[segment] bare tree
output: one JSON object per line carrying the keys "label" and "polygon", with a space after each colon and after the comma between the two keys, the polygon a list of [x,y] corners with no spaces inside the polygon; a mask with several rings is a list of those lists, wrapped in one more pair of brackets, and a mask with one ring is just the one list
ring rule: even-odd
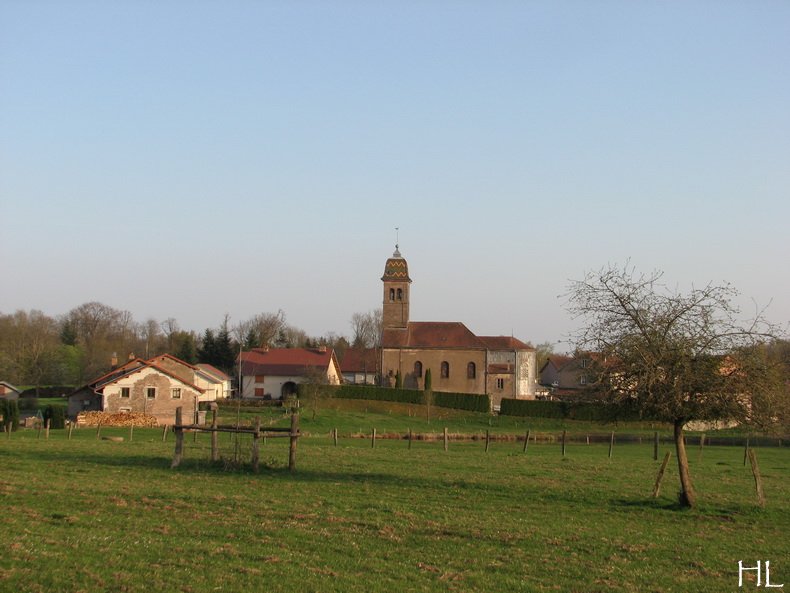
{"label": "bare tree", "polygon": [[353,313],[350,323],[352,330],[352,347],[357,348],[372,348],[379,345],[381,340],[382,324],[382,309],[377,309],[366,313]]}
{"label": "bare tree", "polygon": [[690,474],[683,431],[689,421],[749,420],[754,400],[775,393],[779,398],[784,391],[761,346],[777,332],[759,310],[751,320],[741,321],[739,309],[732,302],[739,294],[728,285],[708,285],[685,294],[669,290],[661,282],[662,272],[639,276],[632,268],[610,266],[572,283],[567,294],[569,312],[585,323],[575,338],[577,349],[598,353],[592,358],[596,389],[610,402],[631,404],[647,417],[673,424],[681,490],[679,499],[682,506],[694,506],[696,498]]}

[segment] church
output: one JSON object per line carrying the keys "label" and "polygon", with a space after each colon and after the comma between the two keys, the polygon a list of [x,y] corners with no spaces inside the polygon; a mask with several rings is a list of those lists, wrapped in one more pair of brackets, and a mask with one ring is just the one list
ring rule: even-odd
{"label": "church", "polygon": [[503,398],[535,399],[537,382],[536,353],[534,348],[513,337],[503,336],[477,336],[461,322],[416,322],[409,319],[410,287],[412,281],[409,276],[408,265],[396,246],[394,254],[386,262],[383,277],[383,301],[381,363],[383,384],[393,386],[399,373],[404,388],[423,389],[426,371],[431,368],[432,390],[437,391],[489,395],[496,410]]}

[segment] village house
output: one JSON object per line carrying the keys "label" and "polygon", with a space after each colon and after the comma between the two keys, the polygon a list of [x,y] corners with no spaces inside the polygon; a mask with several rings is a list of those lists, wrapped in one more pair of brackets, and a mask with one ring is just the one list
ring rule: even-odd
{"label": "village house", "polygon": [[362,384],[375,385],[377,381],[380,356],[378,348],[347,348],[339,359],[343,382],[349,384]]}
{"label": "village house", "polygon": [[502,398],[535,399],[537,381],[536,352],[533,347],[513,337],[503,336],[477,336],[461,322],[414,322],[409,319],[410,287],[412,281],[409,276],[408,265],[396,246],[393,256],[386,261],[383,281],[383,324],[381,354],[382,383],[393,386],[399,375],[404,388],[423,389],[426,371],[431,368],[432,390],[437,391],[490,395],[493,408],[498,409]]}
{"label": "village house", "polygon": [[0,399],[13,400],[18,400],[20,395],[20,390],[9,383],[4,381],[0,381]]}
{"label": "village house", "polygon": [[259,348],[240,353],[239,362],[241,366],[242,387],[241,394],[244,399],[280,399],[296,394],[298,384],[314,382],[332,385],[338,385],[341,381],[341,373],[334,350],[323,347],[317,348]]}
{"label": "village house", "polygon": [[177,407],[182,407],[185,418],[195,417],[200,402],[216,400],[220,392],[226,393],[222,378],[169,355],[163,355],[147,360],[135,358],[101,376],[72,393],[68,399],[68,415],[75,419],[79,413],[85,411],[100,411],[112,413],[134,412],[153,416],[159,424],[173,424]]}
{"label": "village house", "polygon": [[588,389],[593,380],[591,373],[591,365],[594,354],[582,353],[574,356],[560,355],[551,354],[540,370],[540,383],[548,389],[551,396],[558,398],[580,396]]}

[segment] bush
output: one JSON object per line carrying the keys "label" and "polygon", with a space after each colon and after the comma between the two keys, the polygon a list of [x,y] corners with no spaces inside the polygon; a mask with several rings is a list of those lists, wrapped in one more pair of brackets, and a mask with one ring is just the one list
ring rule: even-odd
{"label": "bush", "polygon": [[60,405],[54,405],[50,404],[44,409],[43,418],[46,426],[47,419],[49,420],[51,429],[61,429],[65,428],[66,408]]}
{"label": "bush", "polygon": [[17,431],[19,427],[19,407],[16,400],[4,399],[0,399],[0,413],[3,417],[3,426],[10,424],[12,432]]}

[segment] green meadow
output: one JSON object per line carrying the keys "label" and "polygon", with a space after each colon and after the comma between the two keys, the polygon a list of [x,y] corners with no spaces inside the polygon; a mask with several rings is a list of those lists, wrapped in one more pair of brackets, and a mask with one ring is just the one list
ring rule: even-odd
{"label": "green meadow", "polygon": [[[757,448],[767,502],[765,509],[757,506],[752,475],[739,447],[690,448],[691,467],[702,504],[690,512],[676,507],[677,470],[671,462],[658,499],[651,498],[659,463],[653,460],[652,443],[616,445],[610,460],[607,444],[570,443],[563,459],[558,443],[532,442],[524,454],[522,441],[497,441],[486,452],[481,441],[451,442],[446,453],[441,441],[377,440],[350,437],[376,427],[381,433],[440,432],[446,424],[451,431],[523,434],[525,421],[468,414],[427,417],[424,409],[375,408],[359,402],[353,405],[319,408],[313,421],[309,409],[303,409],[296,473],[287,471],[287,439],[268,439],[261,449],[262,470],[256,475],[248,466],[251,438],[220,434],[222,462],[209,462],[209,434],[186,435],[185,459],[180,467],[172,470],[173,436],[163,443],[161,430],[127,429],[102,429],[102,436],[124,436],[123,443],[97,439],[95,428],[76,429],[69,441],[65,430],[52,431],[48,439],[31,429],[0,437],[0,494],[3,505],[0,566],[0,592],[132,592],[295,591],[304,592],[403,591],[721,592],[738,590],[738,560],[751,567],[758,561],[771,560],[771,583],[790,583],[790,451],[786,448]],[[535,421],[535,431],[565,429],[577,434],[651,428],[545,424]],[[287,418],[278,410],[261,410],[263,424],[287,424]],[[343,437],[336,447],[328,434],[336,426]],[[743,590],[756,590],[752,572]],[[245,410],[240,416],[247,423],[255,414]],[[222,423],[236,417],[223,409]]]}

